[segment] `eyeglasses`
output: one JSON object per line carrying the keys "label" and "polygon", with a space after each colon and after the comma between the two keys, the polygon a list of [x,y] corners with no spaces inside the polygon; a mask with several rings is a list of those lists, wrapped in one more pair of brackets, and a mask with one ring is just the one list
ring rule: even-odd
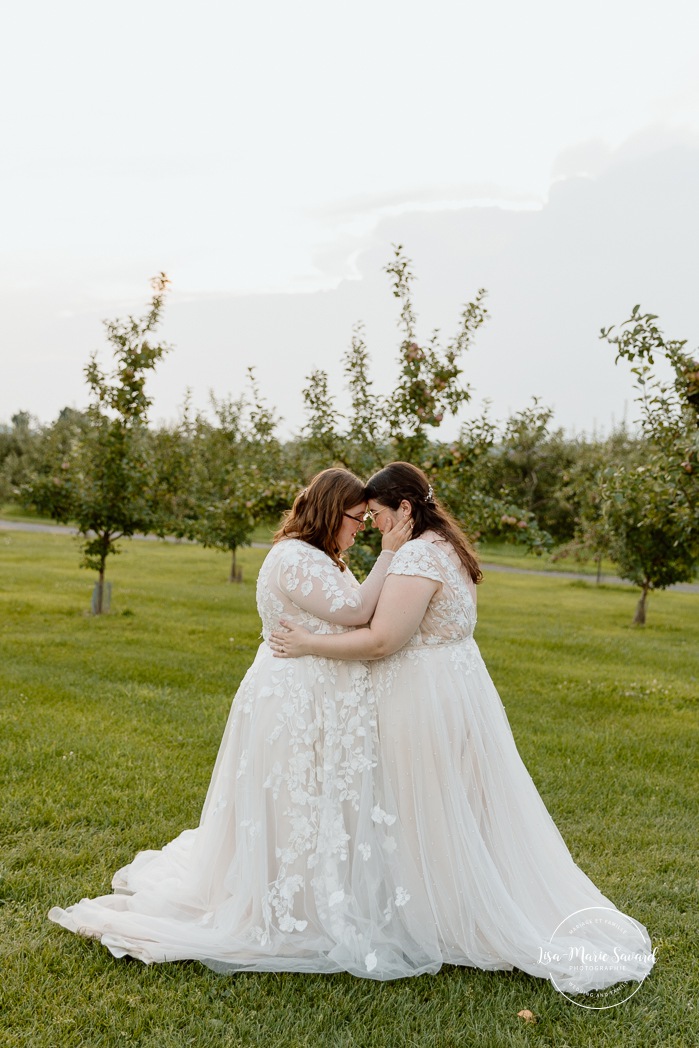
{"label": "eyeglasses", "polygon": [[368,508],[363,517],[358,517],[344,512],[343,515],[361,525],[365,524],[368,522],[375,523],[379,515],[388,507],[381,507],[379,510],[373,511]]}

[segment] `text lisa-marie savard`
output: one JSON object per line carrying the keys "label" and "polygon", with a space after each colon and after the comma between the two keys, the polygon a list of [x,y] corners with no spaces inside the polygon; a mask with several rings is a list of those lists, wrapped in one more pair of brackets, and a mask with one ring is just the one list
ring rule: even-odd
{"label": "text lisa-marie savard", "polygon": [[569,948],[567,954],[561,954],[557,952],[539,947],[539,953],[538,962],[542,964],[549,964],[564,961],[571,962],[575,960],[585,967],[612,966],[621,962],[646,962],[652,958],[655,959],[656,948],[649,954],[643,951],[629,953],[615,946],[613,953],[590,951],[583,946]]}

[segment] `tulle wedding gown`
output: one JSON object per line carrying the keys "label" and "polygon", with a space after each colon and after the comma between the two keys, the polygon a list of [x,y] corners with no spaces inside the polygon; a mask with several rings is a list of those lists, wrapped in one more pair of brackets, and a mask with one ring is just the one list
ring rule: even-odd
{"label": "tulle wedding gown", "polygon": [[[193,958],[219,970],[347,971],[368,978],[389,979],[437,971],[443,962],[493,969],[521,968],[572,994],[646,976],[654,960],[645,928],[618,912],[574,863],[519,756],[499,698],[472,637],[476,619],[473,595],[448,546],[418,538],[394,555],[384,553],[362,587],[315,548],[294,539],[277,543],[264,562],[258,581],[258,606],[266,639],[284,616],[315,632],[338,632],[365,623],[372,613],[386,573],[426,576],[441,583],[417,632],[399,653],[370,665],[312,657],[278,661],[264,642],[235,697],[198,828],[186,831],[160,851],[143,852],[114,876],[114,894],[50,911],[51,919],[80,934],[98,937],[117,956],[128,954],[147,962]],[[623,958],[608,966],[593,959],[621,952]]]}
{"label": "tulle wedding gown", "polygon": [[[130,955],[148,963],[195,958],[217,970],[347,971],[379,980],[437,970],[440,962],[435,937],[414,929],[412,918],[401,913],[405,895],[398,870],[395,879],[388,872],[395,862],[394,814],[381,806],[375,794],[376,746],[376,707],[366,664],[311,658],[277,661],[264,641],[237,692],[223,737],[198,828],[185,831],[159,851],[144,851],[113,877],[113,894],[50,910],[49,918],[74,932],[99,939],[116,956]],[[271,548],[258,577],[257,598],[265,639],[284,616],[317,632],[337,632],[369,621],[393,554],[384,551],[361,588],[348,570],[343,572],[323,553],[305,542],[287,538]]]}
{"label": "tulle wedding gown", "polygon": [[410,899],[404,910],[418,927],[436,933],[442,961],[486,969],[517,969],[552,980],[563,992],[578,994],[629,980],[642,981],[654,963],[647,929],[617,910],[576,865],[540,797],[518,753],[503,707],[472,635],[476,622],[475,592],[452,547],[433,533],[407,543],[393,558],[388,574],[426,577],[441,583],[417,632],[402,650],[370,665],[379,714],[381,795],[398,817],[394,834],[400,854],[413,858],[420,872],[415,880],[406,870],[403,887]]}

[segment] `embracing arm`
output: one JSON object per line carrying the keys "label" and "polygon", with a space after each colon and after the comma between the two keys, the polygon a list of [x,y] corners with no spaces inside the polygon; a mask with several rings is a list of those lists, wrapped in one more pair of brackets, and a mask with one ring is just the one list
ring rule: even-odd
{"label": "embracing arm", "polygon": [[278,579],[279,587],[297,607],[322,620],[345,626],[357,626],[367,624],[374,613],[393,555],[408,539],[410,532],[409,522],[402,521],[382,537],[382,550],[366,580],[358,587],[349,573],[337,570],[326,556],[314,552],[310,557],[300,559],[293,549],[288,557],[283,557],[280,563]]}
{"label": "embracing arm", "polygon": [[391,654],[403,647],[416,631],[439,584],[434,580],[420,576],[392,575],[385,582],[375,614],[369,627],[358,629],[348,633],[324,635],[312,634],[282,619],[282,624],[287,631],[275,631],[269,640],[277,657],[286,658],[309,655],[346,660],[375,660]]}

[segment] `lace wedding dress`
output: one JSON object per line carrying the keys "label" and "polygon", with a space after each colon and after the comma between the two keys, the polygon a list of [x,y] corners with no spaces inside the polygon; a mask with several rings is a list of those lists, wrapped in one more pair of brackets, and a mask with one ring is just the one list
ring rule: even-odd
{"label": "lace wedding dress", "polygon": [[551,980],[563,992],[580,993],[630,980],[641,981],[653,966],[653,956],[646,928],[618,911],[575,864],[521,760],[501,702],[472,636],[476,623],[475,588],[462,570],[453,548],[434,534],[408,542],[393,558],[388,574],[426,577],[441,583],[417,632],[401,651],[372,665],[372,678],[379,714],[379,771],[384,805],[399,815],[393,834],[400,856],[414,860],[403,876],[403,890],[410,898],[403,910],[423,932],[423,944],[428,951],[436,934],[441,961],[487,969],[519,969]]}
{"label": "lace wedding dress", "polygon": [[[185,831],[161,850],[142,852],[113,878],[113,894],[50,910],[49,918],[74,932],[99,939],[116,956],[131,955],[148,963],[195,958],[218,970],[348,971],[365,977],[389,979],[436,970],[441,962],[434,933],[415,927],[412,916],[403,914],[407,893],[400,879],[411,863],[396,862],[395,817],[375,796],[376,744],[376,706],[367,665],[316,658],[277,661],[263,642],[237,693],[223,738],[198,828]],[[306,543],[293,539],[280,541],[268,554],[258,577],[257,598],[265,639],[284,616],[316,632],[339,632],[369,621],[393,555],[384,551],[361,588],[348,570],[341,572],[325,554]]]}
{"label": "lace wedding dress", "polygon": [[[258,605],[266,639],[284,616],[315,632],[339,632],[368,622],[386,574],[421,575],[441,583],[417,632],[400,652],[370,665],[312,657],[278,661],[263,643],[234,700],[198,828],[186,831],[160,851],[143,852],[114,876],[114,894],[49,911],[51,919],[82,935],[98,937],[116,956],[131,955],[147,962],[195,958],[218,970],[347,971],[366,978],[389,979],[435,971],[445,962],[488,969],[519,968],[573,993],[645,977],[653,961],[646,929],[616,910],[574,863],[519,756],[499,698],[472,637],[477,617],[472,592],[449,547],[417,538],[394,555],[385,552],[362,587],[318,550],[298,540],[283,540],[267,555],[258,580]],[[617,958],[611,966],[593,961],[603,955]]]}

